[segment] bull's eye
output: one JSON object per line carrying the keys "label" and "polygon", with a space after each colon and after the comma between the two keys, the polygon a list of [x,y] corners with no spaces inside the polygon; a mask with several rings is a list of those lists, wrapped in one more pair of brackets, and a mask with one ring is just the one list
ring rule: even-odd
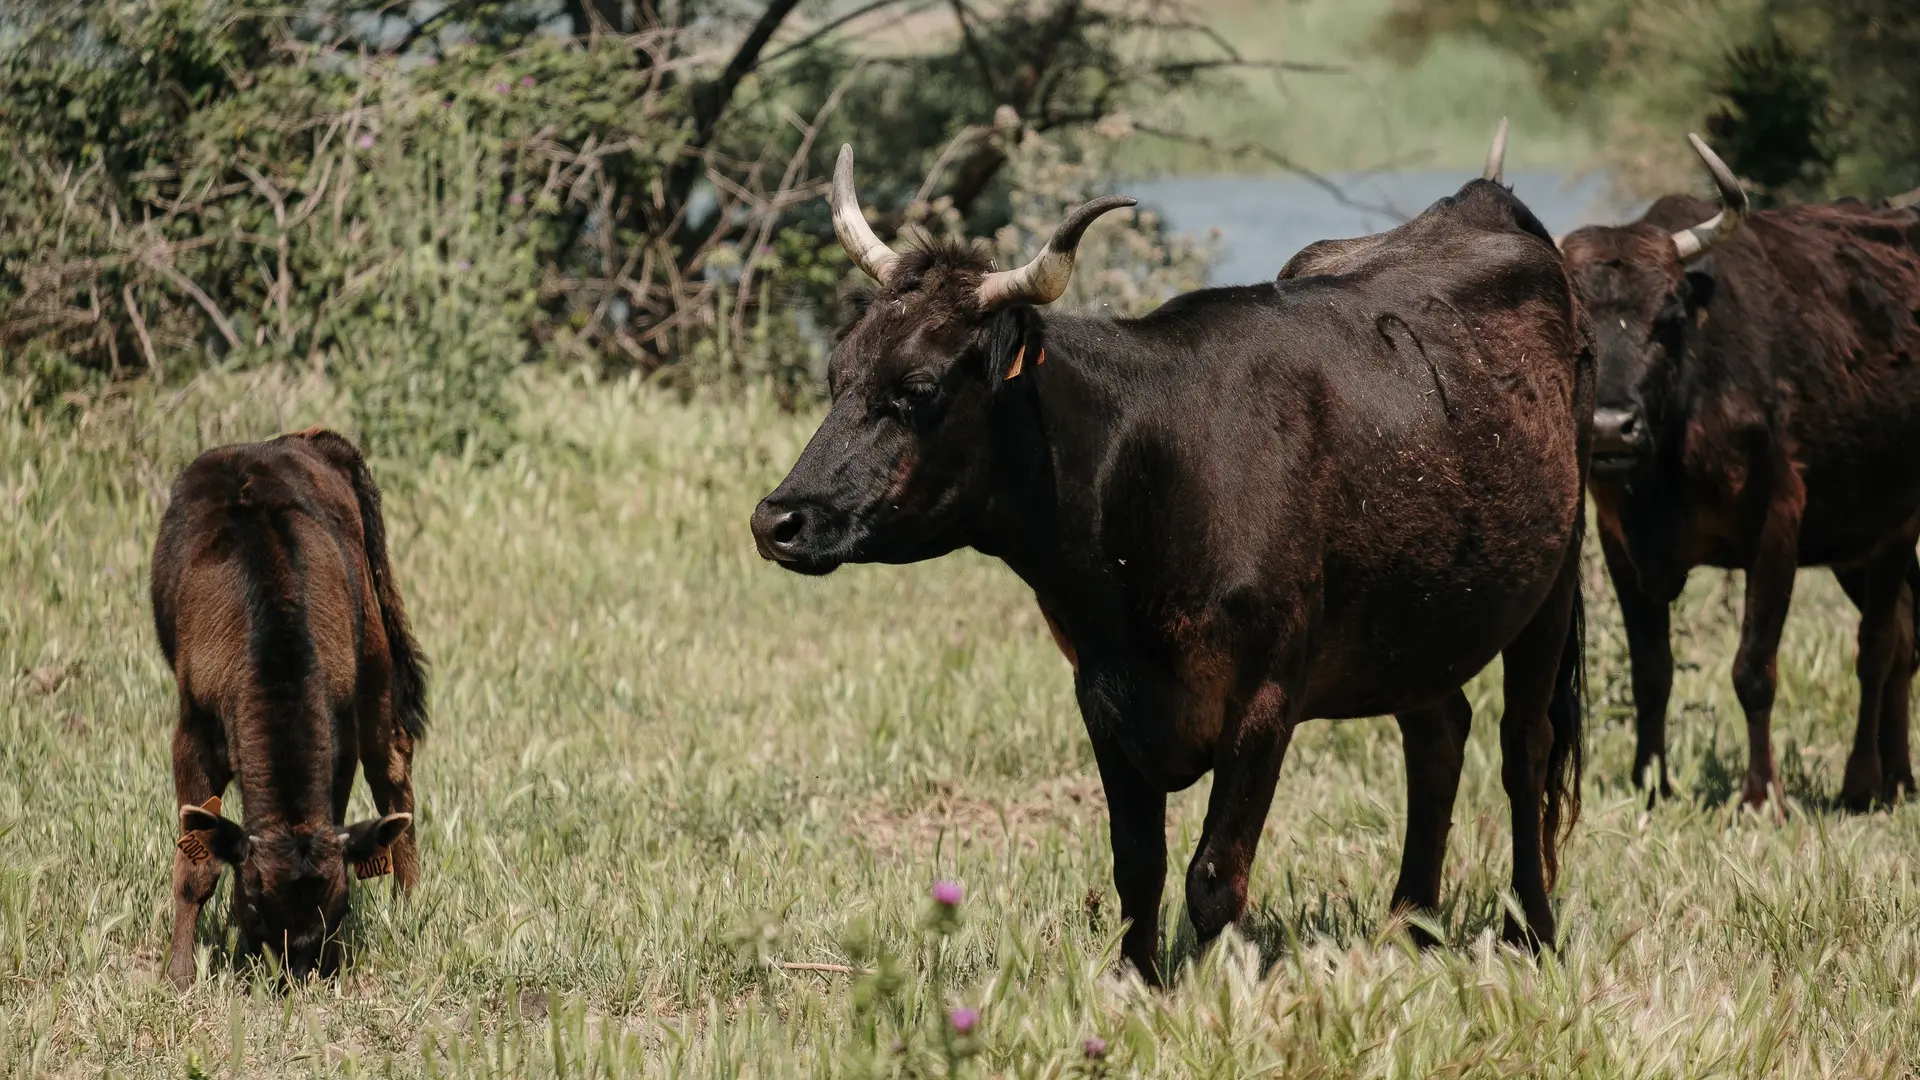
{"label": "bull's eye", "polygon": [[915,378],[902,383],[897,390],[897,399],[902,406],[909,409],[926,405],[937,396],[939,388],[938,383],[931,379]]}

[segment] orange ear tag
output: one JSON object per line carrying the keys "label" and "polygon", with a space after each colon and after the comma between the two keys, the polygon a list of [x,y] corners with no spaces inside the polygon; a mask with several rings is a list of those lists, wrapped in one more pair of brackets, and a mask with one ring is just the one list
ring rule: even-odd
{"label": "orange ear tag", "polygon": [[1022,373],[1026,348],[1024,340],[1021,349],[1013,363],[1002,381],[1010,381]]}
{"label": "orange ear tag", "polygon": [[356,878],[360,880],[386,875],[392,873],[392,862],[390,852],[383,849],[371,857],[354,864]]}
{"label": "orange ear tag", "polygon": [[[184,831],[176,841],[176,847],[196,866],[204,864],[214,858],[197,831]],[[200,808],[218,816],[221,811],[221,798],[217,795],[209,797]]]}

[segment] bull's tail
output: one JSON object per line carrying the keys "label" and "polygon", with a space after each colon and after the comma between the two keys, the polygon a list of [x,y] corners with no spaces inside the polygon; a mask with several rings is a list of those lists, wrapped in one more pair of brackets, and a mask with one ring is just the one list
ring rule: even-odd
{"label": "bull's tail", "polygon": [[1584,605],[1578,577],[1574,575],[1569,624],[1554,691],[1548,710],[1552,731],[1541,842],[1547,888],[1552,889],[1559,869],[1559,847],[1579,819],[1584,757],[1584,727],[1586,689],[1584,673]]}
{"label": "bull's tail", "polygon": [[404,729],[416,740],[423,738],[427,727],[426,660],[412,634],[401,595],[395,582],[387,550],[380,492],[359,450],[343,436],[321,427],[299,432],[348,477],[354,491],[362,523],[364,552],[374,587],[391,660],[391,698],[396,717]]}

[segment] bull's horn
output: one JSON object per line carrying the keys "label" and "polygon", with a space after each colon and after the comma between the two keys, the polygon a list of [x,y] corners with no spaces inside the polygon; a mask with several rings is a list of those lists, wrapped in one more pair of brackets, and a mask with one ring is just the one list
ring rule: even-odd
{"label": "bull's horn", "polygon": [[864,216],[856,195],[852,178],[853,150],[850,144],[843,144],[837,160],[829,200],[834,230],[840,243],[856,266],[871,277],[883,283],[899,256],[876,235]]}
{"label": "bull's horn", "polygon": [[1017,303],[1044,305],[1063,296],[1071,277],[1078,245],[1085,231],[1096,218],[1112,210],[1137,205],[1132,197],[1110,195],[1092,200],[1076,208],[1057,229],[1044,249],[1030,262],[1016,269],[987,273],[978,288],[977,297],[984,310]]}
{"label": "bull's horn", "polygon": [[1688,134],[1689,141],[1708,169],[1720,192],[1723,210],[1701,224],[1671,233],[1678,258],[1684,263],[1699,257],[1732,233],[1748,210],[1748,199],[1735,177],[1721,159],[1696,134]]}
{"label": "bull's horn", "polygon": [[1501,118],[1488,153],[1482,179],[1502,183],[1504,159],[1508,130],[1508,118]]}
{"label": "bull's horn", "polygon": [[1905,209],[1920,206],[1920,187],[1902,194],[1894,196],[1886,200],[1886,206],[1890,209]]}

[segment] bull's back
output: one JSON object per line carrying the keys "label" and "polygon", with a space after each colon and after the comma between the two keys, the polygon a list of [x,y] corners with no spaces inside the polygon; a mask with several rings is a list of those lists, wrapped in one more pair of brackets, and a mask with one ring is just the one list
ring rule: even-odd
{"label": "bull's back", "polygon": [[[1805,492],[1800,560],[1814,565],[1863,559],[1891,533],[1907,531],[1920,511],[1920,314],[1920,225],[1903,214],[1844,205],[1811,205],[1761,213],[1749,224],[1752,242],[1724,256],[1716,269],[1726,293],[1709,306],[1703,363],[1725,367],[1730,373],[1715,389],[1731,400],[1695,402],[1695,412],[1706,419],[1689,433],[1691,457],[1708,461],[1708,445],[1718,438],[1756,446],[1783,446],[1798,468]],[[1728,429],[1727,416],[1766,426],[1764,433]]]}
{"label": "bull's back", "polygon": [[[1223,382],[1287,388],[1250,412],[1241,437],[1264,443],[1265,482],[1224,486],[1220,492],[1240,518],[1273,520],[1274,510],[1257,505],[1279,490],[1297,504],[1284,513],[1288,527],[1261,538],[1252,558],[1267,576],[1317,582],[1310,710],[1316,715],[1353,716],[1395,711],[1456,686],[1492,659],[1525,625],[1555,580],[1579,524],[1583,434],[1591,423],[1591,375],[1584,358],[1584,331],[1559,266],[1529,237],[1509,233],[1466,236],[1439,270],[1424,260],[1389,261],[1370,272],[1296,285],[1288,334],[1262,365]],[[1387,685],[1398,689],[1394,698],[1369,696]]]}

